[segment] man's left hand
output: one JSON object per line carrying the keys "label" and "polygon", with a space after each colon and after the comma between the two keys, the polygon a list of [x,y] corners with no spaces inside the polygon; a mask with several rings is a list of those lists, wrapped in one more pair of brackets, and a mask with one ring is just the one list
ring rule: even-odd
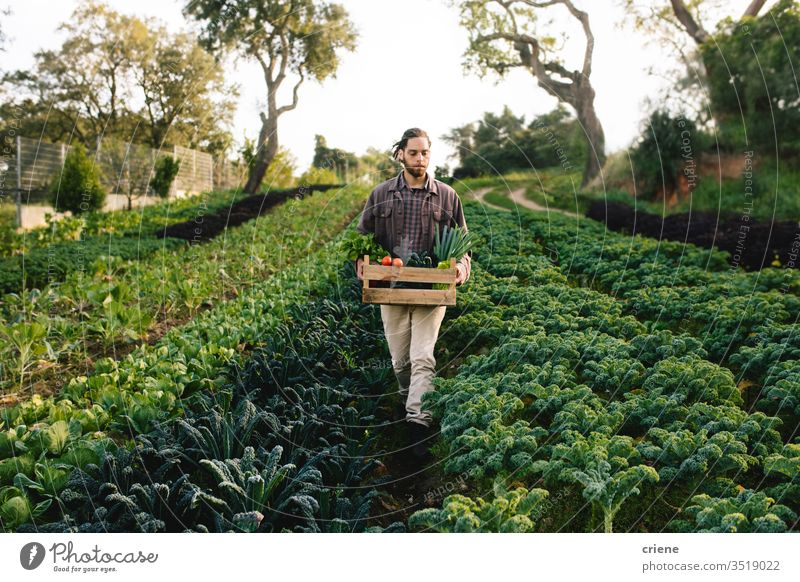
{"label": "man's left hand", "polygon": [[456,271],[457,269],[455,284],[460,285],[465,282],[466,274],[466,269],[460,264],[456,264]]}

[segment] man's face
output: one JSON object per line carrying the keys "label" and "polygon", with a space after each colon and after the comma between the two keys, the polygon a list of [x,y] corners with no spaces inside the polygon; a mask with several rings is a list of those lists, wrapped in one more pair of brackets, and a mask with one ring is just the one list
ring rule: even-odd
{"label": "man's face", "polygon": [[415,137],[408,140],[405,150],[401,149],[398,153],[398,158],[404,165],[409,174],[418,178],[424,176],[426,172],[430,158],[430,152],[428,138]]}

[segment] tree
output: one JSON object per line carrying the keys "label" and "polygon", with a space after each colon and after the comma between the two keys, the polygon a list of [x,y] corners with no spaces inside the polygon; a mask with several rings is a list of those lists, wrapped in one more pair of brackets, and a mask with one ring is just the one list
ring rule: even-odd
{"label": "tree", "polygon": [[576,119],[561,104],[552,111],[534,118],[530,123],[526,124],[524,116],[517,117],[506,105],[500,116],[487,111],[481,120],[452,130],[442,138],[454,146],[460,163],[453,173],[454,178],[474,177],[493,173],[504,174],[511,171],[551,167],[561,165],[567,170],[575,160],[583,161],[582,144],[582,133]]}
{"label": "tree", "polygon": [[142,145],[112,138],[102,140],[100,147],[95,153],[95,161],[101,169],[99,173],[101,184],[114,194],[126,196],[128,210],[133,209],[133,200],[148,194],[150,177],[153,169],[153,161],[150,149]]}
{"label": "tree", "polygon": [[291,151],[281,146],[264,174],[261,190],[266,191],[274,189],[281,189],[293,187],[295,183],[295,173],[297,170],[297,161]]}
{"label": "tree", "polygon": [[[290,151],[281,146],[269,166],[266,172],[262,182],[267,184],[267,188],[271,189],[276,188],[285,188],[292,187],[295,181],[294,174],[297,169],[297,161]],[[256,158],[255,141],[244,135],[244,143],[239,153],[247,168],[251,168]]]}
{"label": "tree", "polygon": [[[800,55],[800,11],[793,0],[780,0],[772,5],[767,13],[759,16],[767,5],[766,0],[750,0],[738,17],[730,15],[730,9],[712,0],[696,0],[687,4],[680,0],[663,0],[651,10],[646,10],[632,0],[624,0],[624,5],[635,26],[659,39],[681,55],[689,72],[679,83],[681,100],[685,104],[689,95],[698,105],[698,120],[701,126],[714,127],[721,149],[736,152],[759,149],[776,153],[781,157],[800,155],[800,136],[797,129],[800,122],[800,110],[797,106],[796,70],[793,64]],[[712,13],[728,15],[718,19],[713,30],[708,24]]]}
{"label": "tree", "polygon": [[70,211],[74,214],[79,214],[90,211],[102,209],[106,198],[106,194],[102,187],[93,161],[86,154],[84,147],[79,143],[70,147],[60,177],[53,182],[51,190],[51,204],[58,212]]}
{"label": "tree", "polygon": [[[6,48],[6,43],[8,39],[7,35],[6,35],[2,21],[0,21],[0,52],[5,52]],[[10,6],[0,10],[0,15],[5,16],[10,16],[11,12]]]}
{"label": "tree", "polygon": [[795,65],[800,58],[800,8],[792,0],[782,0],[762,16],[755,18],[746,18],[738,22],[728,19],[722,20],[711,40],[701,45],[699,49],[705,67],[707,92],[723,147],[732,151],[758,150],[775,154],[784,159],[800,155],[800,113]]}
{"label": "tree", "polygon": [[632,151],[631,158],[638,187],[649,193],[660,191],[663,199],[669,198],[679,185],[679,176],[682,174],[688,178],[690,189],[695,186],[691,179],[696,181],[695,158],[699,152],[705,149],[705,138],[698,129],[694,121],[681,114],[673,116],[668,111],[658,110],[651,114],[639,139]]}
{"label": "tree", "polygon": [[58,28],[68,35],[59,49],[35,52],[35,65],[31,71],[15,71],[5,74],[3,80],[13,98],[0,106],[3,117],[19,120],[19,133],[38,136],[51,141],[71,140],[75,136],[88,147],[94,148],[98,138],[111,136],[119,140],[161,148],[168,136],[173,143],[196,148],[201,147],[213,152],[226,148],[231,140],[226,128],[231,122],[233,105],[227,98],[233,92],[224,86],[223,68],[187,34],[169,34],[157,21],[119,14],[104,4],[91,1],[78,6],[69,21]]}
{"label": "tree", "polygon": [[355,173],[357,171],[358,159],[355,154],[336,148],[328,148],[326,138],[321,135],[315,135],[315,154],[311,165],[316,168],[332,170],[338,177],[337,181],[347,181],[351,172]]}
{"label": "tree", "polygon": [[321,168],[312,166],[298,178],[298,182],[299,186],[303,186],[323,184],[326,185],[331,184],[335,184],[340,180],[334,171],[328,168]]}
{"label": "tree", "polygon": [[450,168],[446,165],[437,165],[435,168],[434,175],[435,179],[443,182],[451,186],[454,181]]}
{"label": "tree", "polygon": [[47,50],[36,52],[36,75],[43,84],[46,103],[61,109],[73,119],[79,118],[84,122],[76,127],[83,142],[89,144],[109,131],[122,133],[121,126],[131,110],[132,69],[135,47],[142,42],[146,42],[147,30],[142,20],[115,12],[105,5],[90,1],[77,7],[69,21],[58,27],[69,35],[58,51]]}
{"label": "tree", "polygon": [[452,175],[457,178],[472,177],[491,174],[503,174],[514,169],[530,168],[532,164],[519,147],[519,142],[525,130],[524,123],[524,116],[516,117],[508,106],[504,106],[503,111],[499,116],[491,112],[486,112],[481,120],[452,130],[441,138],[455,147],[460,163]]}
{"label": "tree", "polygon": [[[698,19],[695,18],[682,0],[670,0],[672,10],[675,17],[682,27],[699,46],[710,40],[710,36]],[[751,0],[741,17],[741,19],[748,17],[751,18],[757,16],[767,0]],[[697,6],[703,2],[696,2]]]}
{"label": "tree", "polygon": [[[700,49],[704,46],[715,51],[716,45],[707,25],[713,13],[718,16],[730,11],[730,3],[717,0],[692,0],[688,5],[681,0],[659,0],[654,3],[644,4],[635,0],[620,0],[628,21],[632,23],[635,28],[681,57],[682,68],[672,68],[662,74],[676,79],[674,83],[651,109],[665,108],[667,101],[677,101],[671,109],[694,108],[693,116],[701,127],[710,128],[713,123],[713,104],[708,104],[706,68],[705,59]],[[741,15],[740,20],[757,17],[767,0],[750,0]],[[663,62],[675,62],[666,58]],[[717,19],[719,23],[727,19]]]}
{"label": "tree", "polygon": [[[517,67],[524,67],[537,79],[538,85],[561,102],[573,107],[583,129],[587,146],[587,153],[582,186],[598,174],[605,160],[605,140],[603,127],[596,113],[594,104],[595,92],[591,82],[594,39],[587,13],[577,8],[571,0],[467,0],[460,4],[461,23],[469,32],[469,46],[465,54],[467,71],[474,70],[483,78],[491,69],[502,78],[508,70]],[[586,42],[581,70],[569,70],[554,53],[556,40],[535,28],[541,10],[561,4],[581,26]]]}
{"label": "tree", "polygon": [[358,178],[370,182],[381,182],[394,177],[401,171],[400,163],[393,159],[391,150],[383,150],[373,147],[368,147],[365,153],[358,158]]}
{"label": "tree", "polygon": [[[675,52],[686,57],[685,41],[688,40],[698,47],[711,39],[700,13],[716,12],[728,9],[729,2],[723,2],[721,7],[719,0],[692,0],[688,7],[683,0],[659,0],[655,3],[644,4],[635,0],[620,0],[628,19],[635,27],[666,46],[671,46]],[[766,3],[766,0],[750,0],[740,19],[756,17]]]}
{"label": "tree", "polygon": [[180,160],[174,158],[170,156],[162,156],[156,162],[153,175],[150,181],[150,187],[160,198],[167,198],[174,179],[176,177],[180,167]]}
{"label": "tree", "polygon": [[[261,67],[266,85],[267,110],[260,112],[261,126],[256,147],[256,154],[245,188],[250,194],[257,191],[270,164],[279,150],[278,121],[281,115],[296,108],[298,101],[298,90],[308,75],[320,82],[336,73],[340,60],[338,50],[355,50],[357,36],[343,6],[307,0],[243,0],[233,3],[223,0],[191,0],[184,6],[184,14],[204,23],[200,41],[206,49],[217,54],[234,50],[245,57],[255,59]],[[290,72],[299,77],[292,90],[293,98],[290,104],[279,106],[277,102],[278,91]]]}
{"label": "tree", "polygon": [[[192,148],[202,148],[213,153],[221,153],[230,141],[230,134],[223,128],[230,123],[235,106],[230,97],[237,92],[225,86],[223,69],[218,62],[197,43],[191,35],[185,33],[170,35],[163,27],[159,27],[150,35],[150,42],[140,44],[136,56],[134,75],[139,89],[144,98],[144,114],[148,122],[149,144],[151,148],[161,148],[167,140]],[[223,97],[215,100],[214,95]]]}

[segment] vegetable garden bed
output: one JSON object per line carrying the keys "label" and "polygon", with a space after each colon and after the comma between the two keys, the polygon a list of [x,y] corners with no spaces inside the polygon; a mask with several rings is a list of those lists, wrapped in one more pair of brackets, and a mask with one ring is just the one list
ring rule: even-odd
{"label": "vegetable garden bed", "polygon": [[614,231],[640,235],[657,239],[690,243],[706,248],[716,248],[731,253],[730,263],[735,266],[741,265],[749,271],[756,271],[765,267],[782,265],[797,268],[800,264],[789,256],[796,253],[792,245],[799,232],[796,221],[768,221],[754,219],[749,216],[718,216],[714,213],[694,211],[662,217],[635,209],[626,204],[605,200],[592,202],[586,216],[604,223]]}
{"label": "vegetable garden bed", "polygon": [[159,238],[172,237],[194,242],[208,241],[217,236],[228,228],[237,226],[263,214],[275,206],[284,202],[290,198],[301,198],[315,191],[326,191],[333,188],[341,188],[341,185],[312,185],[286,190],[274,191],[250,196],[212,214],[200,214],[192,220],[169,225],[155,232],[155,236]]}

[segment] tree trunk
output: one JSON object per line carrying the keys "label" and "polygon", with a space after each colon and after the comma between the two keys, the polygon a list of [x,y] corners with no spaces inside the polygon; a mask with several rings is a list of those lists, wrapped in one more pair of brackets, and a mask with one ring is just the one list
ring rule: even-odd
{"label": "tree trunk", "polygon": [[581,185],[585,186],[595,177],[599,174],[606,160],[604,131],[601,123],[596,113],[594,104],[595,92],[588,80],[577,87],[577,99],[574,105],[578,119],[584,131],[584,136],[587,142],[587,157]]}
{"label": "tree trunk", "polygon": [[250,169],[248,178],[244,191],[251,194],[255,194],[260,187],[267,169],[277,154],[278,149],[277,116],[272,114],[268,117],[261,113],[262,125],[259,135],[255,158]]}

